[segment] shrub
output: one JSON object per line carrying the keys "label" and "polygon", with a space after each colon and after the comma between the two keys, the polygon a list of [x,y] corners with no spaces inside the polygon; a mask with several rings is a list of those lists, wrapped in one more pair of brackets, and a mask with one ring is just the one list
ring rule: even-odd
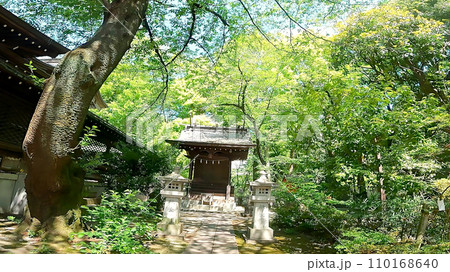
{"label": "shrub", "polygon": [[113,190],[119,192],[123,192],[126,190],[138,190],[146,194],[150,194],[155,188],[159,190],[159,183],[157,179],[158,175],[168,173],[170,167],[169,156],[163,152],[157,151],[149,151],[142,148],[121,143],[114,149],[109,152],[99,153],[85,153],[79,159],[79,163],[88,173],[101,175],[101,179],[107,186],[109,190]]}
{"label": "shrub", "polygon": [[387,246],[395,242],[395,239],[391,236],[385,233],[367,230],[363,230],[359,228],[356,228],[343,232],[338,244],[334,247],[342,253],[385,253]]}
{"label": "shrub", "polygon": [[414,240],[408,240],[400,242],[396,240],[395,236],[396,236],[395,232],[386,233],[381,231],[376,231],[359,228],[355,228],[342,233],[338,243],[335,244],[335,248],[341,253],[345,253],[372,254],[376,253],[381,254],[418,254],[431,253],[435,254],[442,253],[450,254],[450,243],[429,244],[425,244],[420,247],[418,245]]}
{"label": "shrub", "polygon": [[319,187],[316,183],[310,182],[299,182],[287,181],[275,191],[276,200],[275,209],[276,215],[274,223],[280,227],[289,229],[324,230],[320,222],[324,224],[330,230],[340,228],[346,212],[336,209],[335,205],[341,205],[346,203],[336,200],[320,191]]}
{"label": "shrub", "polygon": [[363,229],[378,230],[388,230],[391,232],[396,234],[396,238],[401,239],[409,239],[415,236],[421,213],[422,204],[426,203],[430,206],[435,205],[434,203],[423,199],[420,197],[400,197],[398,196],[389,198],[384,204],[381,202],[378,195],[372,195],[369,198],[362,201],[358,199],[353,200],[349,206],[347,221],[349,227],[359,227]]}
{"label": "shrub", "polygon": [[90,208],[83,205],[84,213],[82,217],[86,231],[75,234],[78,238],[88,238],[88,241],[83,241],[78,244],[81,248],[81,252],[86,253],[97,253],[101,254],[108,253],[152,253],[144,244],[145,241],[149,241],[153,239],[153,234],[156,229],[156,224],[160,217],[155,211],[154,200],[143,201],[137,198],[138,191],[130,191],[128,190],[122,193],[112,191],[104,194],[100,205]]}

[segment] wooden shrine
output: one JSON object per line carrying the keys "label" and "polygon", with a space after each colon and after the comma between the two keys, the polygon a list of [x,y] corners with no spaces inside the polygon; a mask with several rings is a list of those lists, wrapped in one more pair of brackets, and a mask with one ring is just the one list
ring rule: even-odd
{"label": "wooden shrine", "polygon": [[209,127],[203,126],[187,126],[181,133],[177,140],[166,140],[171,143],[186,151],[186,156],[194,162],[190,164],[189,175],[189,179],[192,180],[191,187],[189,191],[190,195],[196,195],[204,193],[213,194],[217,196],[226,196],[227,199],[234,194],[230,183],[231,177],[231,162],[237,160],[243,160],[247,159],[249,148],[254,146],[246,129],[242,128]]}

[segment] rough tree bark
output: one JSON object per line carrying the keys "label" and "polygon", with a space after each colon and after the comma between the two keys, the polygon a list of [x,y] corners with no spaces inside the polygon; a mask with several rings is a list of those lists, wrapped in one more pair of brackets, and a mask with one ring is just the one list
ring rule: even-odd
{"label": "rough tree bark", "polygon": [[115,0],[111,3],[105,1],[105,17],[103,23],[91,40],[66,54],[45,84],[44,90],[31,121],[23,144],[23,148],[28,168],[28,173],[25,184],[27,193],[30,215],[33,221],[57,235],[67,235],[69,231],[79,225],[79,215],[77,211],[82,198],[84,172],[71,158],[71,154],[77,145],[89,107],[91,101],[103,83],[119,62],[129,47],[144,17],[147,8],[148,0]]}

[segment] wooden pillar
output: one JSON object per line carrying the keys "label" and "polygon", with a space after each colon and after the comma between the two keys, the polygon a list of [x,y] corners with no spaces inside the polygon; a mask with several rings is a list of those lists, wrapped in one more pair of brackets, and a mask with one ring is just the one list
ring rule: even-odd
{"label": "wooden pillar", "polygon": [[189,165],[189,179],[192,180],[193,176],[193,169],[195,161],[196,160],[192,160]]}

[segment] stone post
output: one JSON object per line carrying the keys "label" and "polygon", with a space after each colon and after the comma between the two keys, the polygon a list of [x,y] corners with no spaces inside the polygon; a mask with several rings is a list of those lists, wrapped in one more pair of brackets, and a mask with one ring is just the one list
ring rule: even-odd
{"label": "stone post", "polygon": [[184,185],[190,181],[179,174],[179,168],[174,170],[175,171],[170,174],[159,178],[165,187],[160,193],[165,199],[163,217],[162,221],[157,225],[159,233],[165,235],[180,235],[182,231],[182,224],[180,221],[181,199],[185,196]]}
{"label": "stone post", "polygon": [[260,171],[260,177],[255,181],[250,183],[252,191],[251,201],[254,207],[253,210],[253,228],[250,228],[249,231],[250,240],[259,241],[274,241],[273,236],[273,230],[269,226],[269,204],[275,201],[271,194],[272,188],[274,187],[274,183],[270,182],[265,171]]}

